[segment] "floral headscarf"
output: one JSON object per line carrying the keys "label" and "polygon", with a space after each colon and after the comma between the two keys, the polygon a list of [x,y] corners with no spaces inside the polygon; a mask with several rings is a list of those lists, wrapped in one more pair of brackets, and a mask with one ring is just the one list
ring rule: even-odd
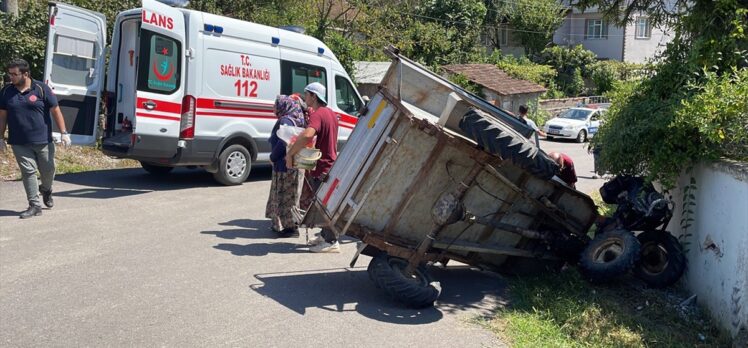
{"label": "floral headscarf", "polygon": [[288,117],[297,127],[305,127],[306,125],[304,113],[300,104],[295,100],[293,98],[286,95],[278,95],[275,101],[274,108],[276,116],[280,118]]}

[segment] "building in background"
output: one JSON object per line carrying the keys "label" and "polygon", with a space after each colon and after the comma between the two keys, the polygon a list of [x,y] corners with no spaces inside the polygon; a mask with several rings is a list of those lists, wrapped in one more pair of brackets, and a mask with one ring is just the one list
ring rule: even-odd
{"label": "building in background", "polygon": [[448,77],[452,75],[459,74],[464,76],[470,81],[481,87],[484,99],[510,112],[517,114],[520,105],[528,105],[537,101],[540,96],[547,90],[544,87],[529,81],[513,78],[497,67],[491,64],[462,64],[458,65],[448,65],[442,67]]}
{"label": "building in background", "polygon": [[635,63],[643,63],[655,57],[665,49],[666,44],[673,39],[666,28],[655,28],[646,14],[636,14],[632,16],[633,21],[622,27],[614,25],[602,17],[604,15],[593,8],[587,10],[583,13],[577,9],[572,9],[568,11],[565,19],[561,26],[554,34],[553,43],[562,46],[572,46],[581,45],[586,49],[596,53],[599,59],[607,59]]}
{"label": "building in background", "polygon": [[385,75],[391,64],[391,62],[378,62],[356,61],[354,65],[353,79],[357,86],[357,89],[362,96],[372,97],[378,91],[378,87]]}
{"label": "building in background", "polygon": [[[562,46],[572,46],[581,45],[586,49],[595,53],[599,59],[608,60],[615,60],[634,63],[643,63],[654,58],[665,49],[666,44],[672,40],[671,33],[668,28],[656,28],[645,14],[636,14],[632,16],[633,21],[622,27],[614,25],[603,19],[603,14],[595,8],[588,8],[584,12],[573,8],[567,8],[564,21],[554,34],[551,44]],[[481,41],[488,50],[500,49],[502,53],[519,57],[526,54],[524,47],[516,34],[516,30],[507,23],[503,23],[495,27],[486,29],[481,36]]]}

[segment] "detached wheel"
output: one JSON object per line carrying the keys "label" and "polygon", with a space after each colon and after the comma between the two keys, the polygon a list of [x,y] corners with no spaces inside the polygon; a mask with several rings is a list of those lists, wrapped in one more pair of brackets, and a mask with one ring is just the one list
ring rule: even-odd
{"label": "detached wheel", "polygon": [[649,286],[655,288],[662,288],[671,285],[680,279],[686,268],[687,261],[682,248],[678,239],[667,232],[661,231],[646,231],[636,236],[641,244],[640,260],[634,269],[635,275],[642,280]]}
{"label": "detached wheel", "polygon": [[597,283],[603,283],[609,281],[626,273],[634,267],[639,258],[641,245],[637,238],[630,231],[622,229],[617,229],[596,236],[587,246],[582,253],[580,260],[580,270],[585,277],[592,282]]}
{"label": "detached wheel", "polygon": [[150,174],[157,176],[163,176],[168,174],[174,169],[173,167],[163,166],[153,164],[141,161],[140,163],[143,169]]}
{"label": "detached wheel", "polygon": [[587,138],[587,134],[586,130],[583,129],[582,131],[581,129],[576,138],[576,142],[581,143],[582,143],[586,142]]}
{"label": "detached wheel", "polygon": [[223,150],[219,157],[219,168],[217,172],[213,174],[215,180],[224,185],[230,186],[242,184],[247,178],[251,169],[251,158],[247,149],[241,145],[236,144],[230,146]]}
{"label": "detached wheel", "polygon": [[419,266],[415,271],[413,276],[405,276],[404,271],[409,262],[400,258],[391,257],[385,253],[372,257],[368,270],[370,277],[377,286],[385,290],[395,300],[413,308],[422,308],[432,306],[440,294],[441,290],[439,283],[432,280],[423,266]]}

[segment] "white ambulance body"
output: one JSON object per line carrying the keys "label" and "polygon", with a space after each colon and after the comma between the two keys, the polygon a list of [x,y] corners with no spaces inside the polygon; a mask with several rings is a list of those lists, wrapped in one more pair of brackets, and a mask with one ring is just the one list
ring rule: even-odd
{"label": "white ambulance body", "polygon": [[[308,83],[319,82],[326,86],[328,104],[339,116],[339,141],[345,141],[355,124],[362,100],[346,72],[331,50],[320,41],[312,37],[293,32],[202,12],[171,7],[153,0],[142,0],[142,8],[123,11],[116,18],[106,78],[105,93],[107,112],[102,148],[107,155],[139,160],[150,173],[166,173],[176,166],[200,166],[213,173],[219,182],[229,185],[242,183],[249,173],[252,163],[269,161],[269,137],[276,118],[273,112],[274,100],[278,94],[302,93]],[[103,15],[66,4],[51,3],[45,79],[60,100],[68,129],[75,144],[94,144],[97,138],[98,102],[104,80],[106,22]]]}

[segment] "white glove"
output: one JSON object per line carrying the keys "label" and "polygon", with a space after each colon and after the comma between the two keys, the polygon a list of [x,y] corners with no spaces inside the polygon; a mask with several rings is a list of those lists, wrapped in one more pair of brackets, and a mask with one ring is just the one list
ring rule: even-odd
{"label": "white glove", "polygon": [[71,144],[71,139],[69,134],[62,134],[61,137],[61,141],[65,147],[69,147]]}
{"label": "white glove", "polygon": [[4,139],[0,139],[0,153],[4,153],[6,151],[7,147],[6,143]]}

